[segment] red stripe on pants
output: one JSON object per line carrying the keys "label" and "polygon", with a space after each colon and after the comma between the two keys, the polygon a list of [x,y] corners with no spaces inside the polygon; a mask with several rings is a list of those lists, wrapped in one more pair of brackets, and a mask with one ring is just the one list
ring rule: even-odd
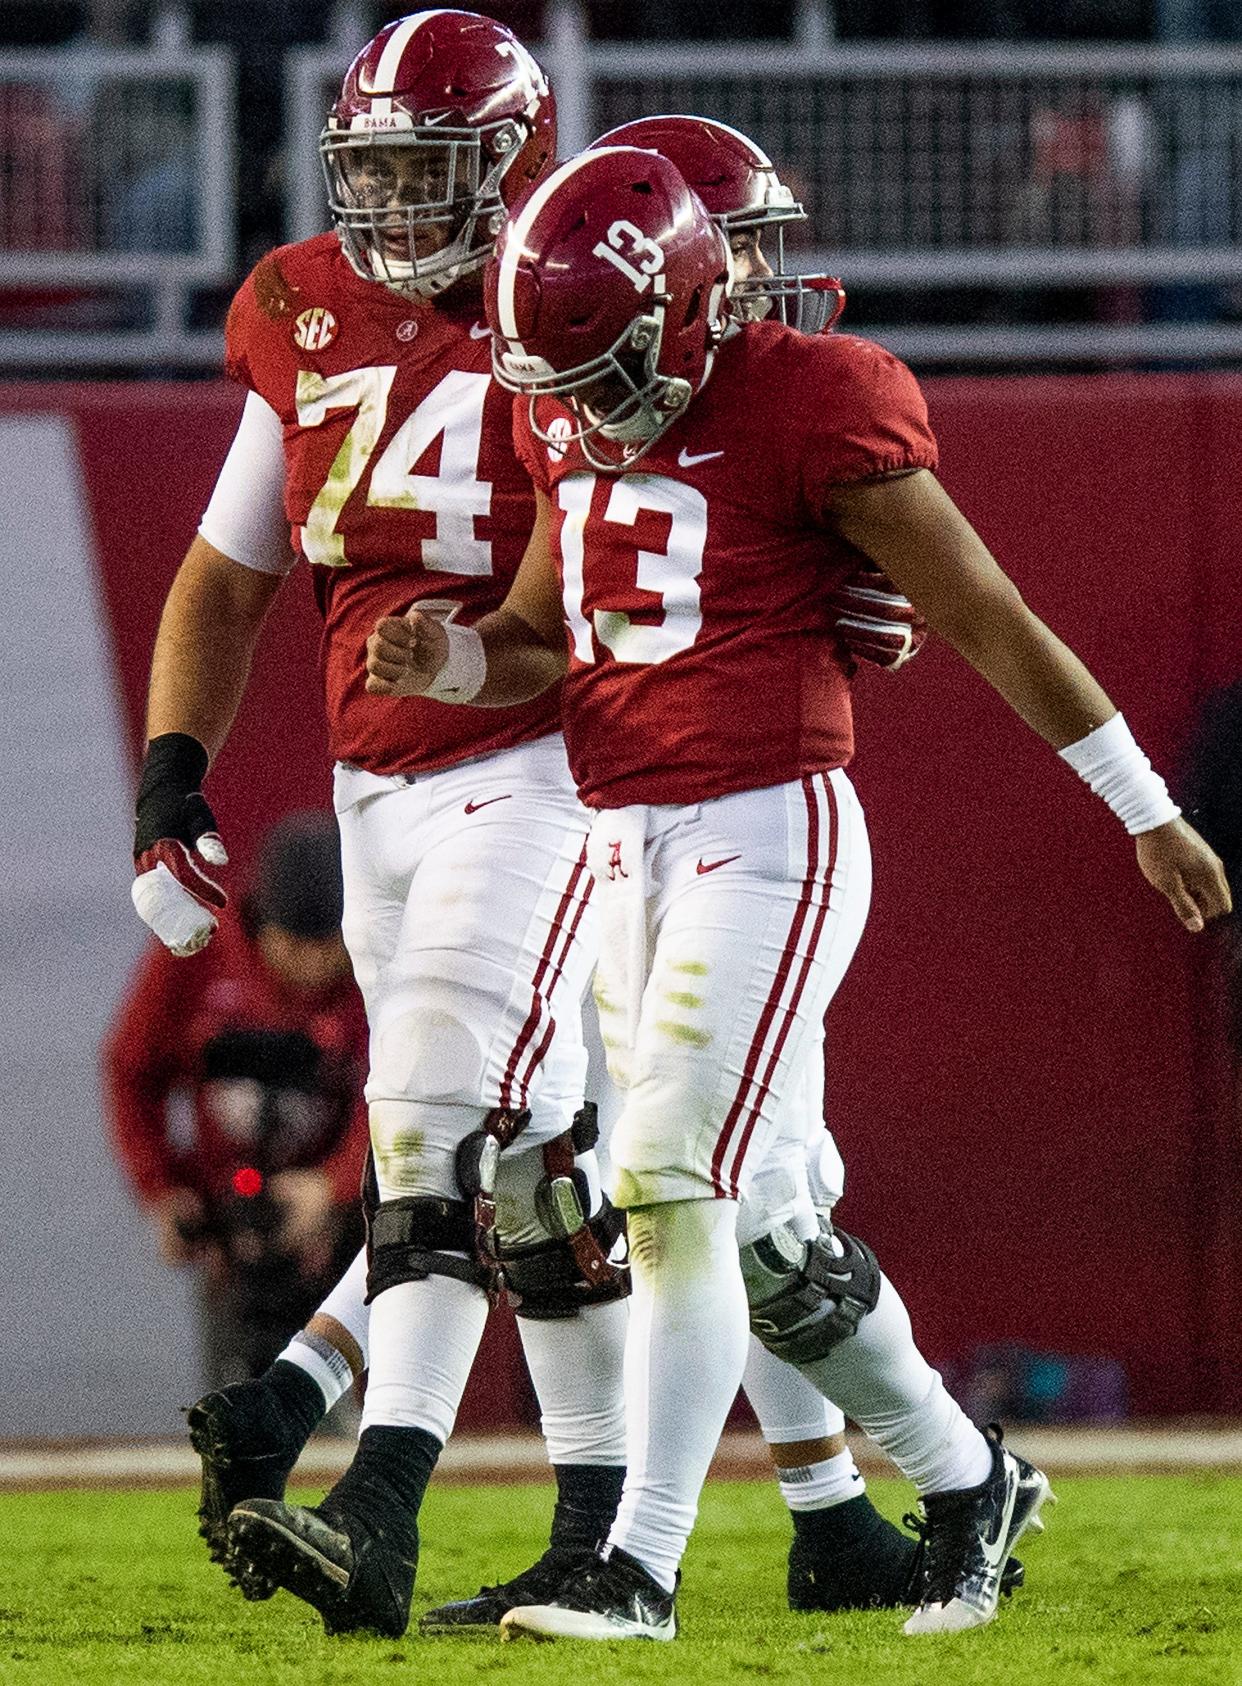
{"label": "red stripe on pants", "polygon": [[[545,999],[550,1002],[558,984],[594,887],[594,880],[588,875],[586,887],[578,902],[572,921],[565,933],[564,940],[547,985]],[[519,1107],[525,1108],[529,1087],[546,1053],[556,1029],[556,1018],[550,1015],[545,1032],[530,1057],[519,1086]]]}
{"label": "red stripe on pants", "polygon": [[574,865],[552,921],[532,982],[532,1007],[512,1049],[501,1084],[500,1105],[508,1110],[512,1105],[512,1087],[519,1061],[532,1039],[546,1005],[540,986],[549,967],[559,939],[563,933],[563,923],[579,880],[586,868],[586,843]]}
{"label": "red stripe on pants", "polygon": [[757,1094],[739,1142],[730,1171],[730,1185],[734,1199],[738,1193],[738,1182],[747,1147],[767,1095],[781,1053],[794,1019],[811,967],[829,906],[832,876],[835,865],[838,843],[838,814],[835,794],[825,773],[816,775],[823,780],[828,803],[829,841],[827,864],[822,878],[823,892],[795,986]]}
{"label": "red stripe on pants", "polygon": [[808,910],[817,873],[819,848],[819,816],[811,779],[804,777],[802,783],[808,814],[808,832],[807,841],[808,869],[775,978],[756,1028],[740,1083],[717,1142],[711,1165],[712,1185],[718,1197],[727,1198],[737,1197],[723,1184],[722,1167],[733,1132],[740,1117],[785,987]]}

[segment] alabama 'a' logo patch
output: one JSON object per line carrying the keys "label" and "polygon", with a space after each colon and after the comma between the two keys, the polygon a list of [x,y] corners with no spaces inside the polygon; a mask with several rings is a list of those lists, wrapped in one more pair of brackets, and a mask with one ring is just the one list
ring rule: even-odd
{"label": "alabama 'a' logo patch", "polygon": [[333,343],[339,332],[337,319],[331,311],[324,307],[312,307],[303,311],[296,317],[293,327],[293,339],[301,349],[312,352],[324,350]]}

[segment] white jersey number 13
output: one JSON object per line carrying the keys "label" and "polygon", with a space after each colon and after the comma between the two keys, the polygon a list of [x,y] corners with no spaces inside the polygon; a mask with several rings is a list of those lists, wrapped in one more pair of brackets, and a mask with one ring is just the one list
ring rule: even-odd
{"label": "white jersey number 13", "polygon": [[656,476],[632,474],[613,481],[603,520],[632,527],[644,510],[672,517],[665,551],[637,551],[636,585],[659,596],[664,617],[660,625],[636,624],[624,610],[597,609],[588,623],[583,606],[586,529],[598,477],[575,473],[558,483],[557,498],[564,515],[561,531],[564,606],[576,657],[587,664],[595,660],[592,634],[619,661],[637,664],[657,664],[693,646],[702,624],[699,583],[707,534],[707,502],[702,493],[690,485]]}

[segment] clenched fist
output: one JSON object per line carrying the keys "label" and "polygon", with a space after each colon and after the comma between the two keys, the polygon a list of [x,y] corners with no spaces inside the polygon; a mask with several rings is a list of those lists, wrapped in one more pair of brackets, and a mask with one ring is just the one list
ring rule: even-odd
{"label": "clenched fist", "polygon": [[896,670],[916,654],[926,638],[927,624],[910,601],[881,570],[865,562],[831,594],[828,605],[833,617],[832,631],[855,660],[862,660],[888,670]]}
{"label": "clenched fist", "polygon": [[396,697],[425,695],[446,663],[448,652],[448,638],[443,619],[413,607],[402,617],[388,617],[379,621],[367,641],[367,672],[366,689],[369,694]]}
{"label": "clenched fist", "polygon": [[228,903],[224,889],[203,867],[227,865],[228,856],[211,809],[199,788],[208,768],[208,751],[194,738],[182,733],[165,733],[154,738],[148,746],[137,798],[134,850],[135,873],[131,896],[139,916],[177,957],[188,957],[206,945],[217,927],[216,913]]}

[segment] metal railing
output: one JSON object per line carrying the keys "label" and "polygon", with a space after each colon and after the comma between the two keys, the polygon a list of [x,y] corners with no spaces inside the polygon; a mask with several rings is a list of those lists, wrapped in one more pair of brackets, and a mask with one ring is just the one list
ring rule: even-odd
{"label": "metal railing", "polygon": [[[231,281],[235,272],[236,180],[233,59],[229,52],[166,40],[151,50],[67,49],[0,53],[0,365],[80,366],[81,362],[185,364],[219,359],[220,334],[185,328],[187,296],[193,287]],[[53,314],[64,326],[48,326]]]}
{"label": "metal railing", "polygon": [[[690,110],[721,118],[756,136],[804,198],[811,220],[800,267],[841,272],[870,333],[917,362],[1242,358],[1242,328],[1219,307],[1228,288],[1242,289],[1242,48],[874,47],[834,43],[821,0],[804,0],[797,39],[787,44],[610,44],[589,39],[576,0],[550,0],[548,39],[535,49],[557,86],[563,155],[614,124],[654,110]],[[77,328],[54,336],[0,332],[0,365],[62,355],[80,363],[207,363],[219,357],[220,335],[183,327],[187,289],[234,278],[234,75],[228,54],[165,40],[149,53],[13,53],[0,59],[0,305],[15,287],[62,287],[79,295]],[[301,239],[327,226],[316,138],[355,41],[343,26],[334,46],[288,50],[285,57],[286,238]],[[157,304],[146,326],[87,332],[93,296],[146,288]],[[1091,289],[1129,290],[1128,316],[1151,312],[1149,289],[1162,289],[1165,320],[1096,321]],[[1078,320],[1028,324],[1024,294],[1080,288]],[[885,326],[876,311],[906,318]]]}
{"label": "metal railing", "polygon": [[[613,125],[656,111],[691,111],[730,122],[762,143],[807,204],[811,237],[797,257],[801,268],[838,271],[854,293],[988,288],[1009,296],[1028,289],[1242,285],[1242,47],[863,47],[834,43],[815,4],[803,7],[800,39],[787,45],[754,42],[635,45],[591,41],[575,4],[553,6],[549,39],[536,51],[558,90],[562,153],[567,156]],[[1003,302],[987,326],[969,320],[928,329],[898,325],[867,329],[902,354],[928,362],[1242,357],[1242,324],[1203,322],[1075,323],[1043,326],[1005,325]],[[326,226],[314,141],[346,61],[341,53],[316,49],[291,55],[287,79],[291,238],[304,237]]]}

